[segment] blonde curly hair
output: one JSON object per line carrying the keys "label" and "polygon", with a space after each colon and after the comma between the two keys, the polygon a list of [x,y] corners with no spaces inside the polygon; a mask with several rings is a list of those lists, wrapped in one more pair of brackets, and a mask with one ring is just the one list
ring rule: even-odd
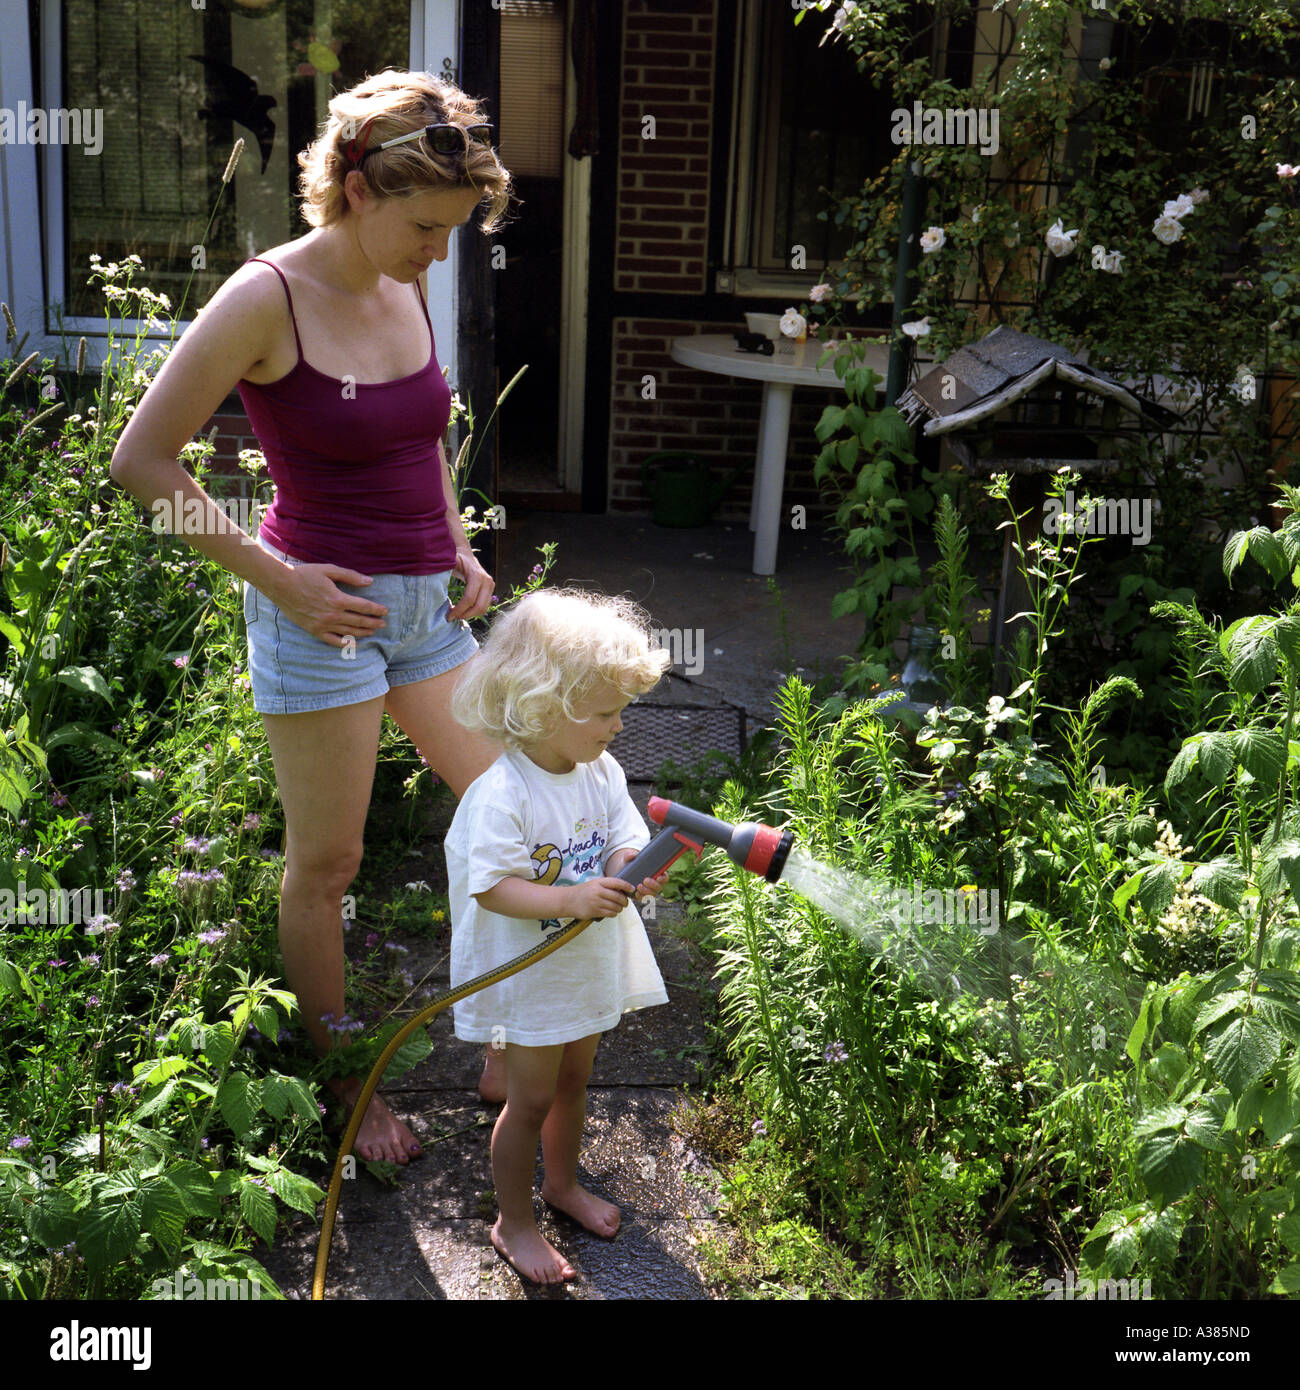
{"label": "blonde curly hair", "polygon": [[512,750],[535,744],[550,736],[604,680],[630,698],[651,691],[672,663],[670,653],[652,646],[648,613],[629,599],[567,588],[538,590],[526,596],[497,618],[485,643],[469,662],[451,700],[451,715],[465,728],[483,732]]}
{"label": "blonde curly hair", "polygon": [[[467,127],[488,122],[479,104],[455,86],[425,73],[388,69],[331,98],[328,117],[315,141],[297,156],[300,169],[298,184],[303,219],[316,228],[332,227],[349,212],[344,187],[347,174],[356,168],[377,196],[400,199],[450,189],[481,188],[488,211],[480,226],[488,234],[501,227],[511,198],[512,180],[492,149],[465,135],[467,149],[445,156],[434,151],[426,140],[411,141],[379,152],[382,142],[438,122]],[[359,157],[367,150],[377,151],[362,164]]]}

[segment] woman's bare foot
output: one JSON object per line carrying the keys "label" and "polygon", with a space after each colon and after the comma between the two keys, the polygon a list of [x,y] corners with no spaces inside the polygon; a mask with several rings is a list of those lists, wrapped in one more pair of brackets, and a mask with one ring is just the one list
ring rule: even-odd
{"label": "woman's bare foot", "polygon": [[[366,1161],[386,1161],[402,1165],[409,1163],[411,1159],[423,1156],[423,1149],[410,1129],[394,1116],[381,1095],[373,1094],[353,1146],[353,1152]],[[350,1083],[342,1080],[330,1081],[331,1088],[345,1106],[350,1121],[353,1106],[363,1084],[353,1078]]]}
{"label": "woman's bare foot", "polygon": [[577,1184],[564,1191],[551,1187],[549,1182],[544,1182],[541,1191],[542,1199],[553,1207],[566,1213],[588,1230],[604,1238],[612,1238],[619,1228],[621,1217],[620,1209],[614,1204],[604,1201]]}
{"label": "woman's bare foot", "polygon": [[521,1276],[532,1282],[545,1285],[561,1283],[578,1277],[577,1271],[540,1233],[534,1224],[505,1228],[500,1216],[491,1231],[492,1243],[496,1249]]}
{"label": "woman's bare foot", "polygon": [[504,1048],[498,1049],[490,1045],[486,1048],[484,1066],[479,1083],[479,1094],[485,1102],[497,1104],[505,1103],[507,1096],[507,1087],[504,1057],[505,1053]]}

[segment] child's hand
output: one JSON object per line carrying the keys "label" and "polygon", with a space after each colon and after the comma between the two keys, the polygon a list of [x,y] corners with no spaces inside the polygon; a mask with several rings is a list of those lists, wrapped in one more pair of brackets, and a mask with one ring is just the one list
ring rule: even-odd
{"label": "child's hand", "polygon": [[[636,900],[653,896],[661,892],[667,877],[668,871],[666,867],[658,876],[644,879],[635,891]],[[630,850],[619,850],[609,857],[608,869],[611,874],[616,875],[637,856],[637,852]]]}
{"label": "child's hand", "polygon": [[572,895],[569,911],[575,919],[613,917],[622,912],[634,890],[632,885],[613,877],[603,877],[575,885],[569,890]]}

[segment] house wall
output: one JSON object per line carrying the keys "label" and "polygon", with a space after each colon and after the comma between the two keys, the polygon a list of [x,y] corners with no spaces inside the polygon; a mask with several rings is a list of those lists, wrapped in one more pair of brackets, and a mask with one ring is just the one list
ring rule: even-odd
{"label": "house wall", "polygon": [[[715,515],[724,520],[748,520],[762,386],[673,363],[669,344],[676,337],[743,330],[745,310],[771,310],[770,303],[736,298],[730,321],[708,321],[672,312],[673,298],[707,293],[710,189],[725,172],[711,168],[716,63],[730,63],[731,45],[719,32],[718,0],[680,0],[668,11],[651,0],[627,0],[624,10],[614,291],[638,296],[649,312],[615,318],[611,354],[611,422],[609,444],[609,510],[644,513],[652,505],[642,482],[642,461],[658,450],[692,450],[711,463],[716,477],[748,465]],[[827,509],[811,476],[818,448],[812,429],[834,393],[803,389],[795,392],[791,417],[784,502],[814,511]],[[644,138],[646,116],[655,117],[654,139]],[[654,398],[645,399],[645,376],[654,377]],[[665,298],[665,313],[654,313],[654,296]]]}

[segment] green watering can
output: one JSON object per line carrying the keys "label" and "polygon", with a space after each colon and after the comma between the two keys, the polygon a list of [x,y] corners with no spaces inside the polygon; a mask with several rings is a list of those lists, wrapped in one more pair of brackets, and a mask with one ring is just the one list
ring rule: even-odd
{"label": "green watering can", "polygon": [[[748,461],[741,464],[724,480],[715,482],[709,465],[697,455],[687,451],[661,451],[648,456],[643,463],[643,484],[652,501],[654,523],[671,527],[698,527],[708,523],[716,506],[731,489],[742,472],[752,467]],[[661,465],[651,474],[651,464]]]}

